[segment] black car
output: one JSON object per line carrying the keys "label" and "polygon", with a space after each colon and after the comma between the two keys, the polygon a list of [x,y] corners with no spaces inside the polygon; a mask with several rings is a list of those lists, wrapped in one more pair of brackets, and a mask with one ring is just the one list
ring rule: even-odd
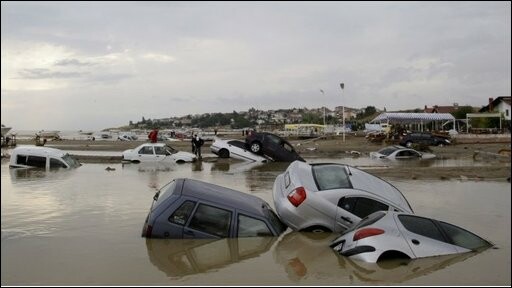
{"label": "black car", "polygon": [[451,144],[450,140],[444,137],[438,136],[431,133],[425,132],[414,132],[416,133],[411,133],[404,136],[401,140],[399,144],[406,147],[411,147],[413,143],[414,144],[420,144],[432,146],[442,146]]}
{"label": "black car", "polygon": [[271,133],[264,132],[258,133],[253,131],[248,134],[245,140],[246,144],[251,151],[252,152],[258,154],[263,154],[271,158],[275,161],[288,162],[292,162],[296,160],[305,162],[305,160],[300,156],[298,154],[290,143],[284,139],[276,135]]}

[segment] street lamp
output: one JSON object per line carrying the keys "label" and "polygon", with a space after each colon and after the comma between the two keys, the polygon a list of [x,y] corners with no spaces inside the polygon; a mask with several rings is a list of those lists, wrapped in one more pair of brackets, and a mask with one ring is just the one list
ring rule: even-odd
{"label": "street lamp", "polygon": [[[325,119],[325,105],[323,108],[323,120],[324,130],[325,128],[325,124],[326,126]],[[323,99],[325,99],[325,95],[323,90],[321,88],[320,91],[323,95]]]}
{"label": "street lamp", "polygon": [[[343,142],[345,142],[345,118],[344,109],[344,105],[342,105],[342,121],[343,137]],[[342,100],[343,102],[343,97],[344,83],[340,83],[341,92]]]}

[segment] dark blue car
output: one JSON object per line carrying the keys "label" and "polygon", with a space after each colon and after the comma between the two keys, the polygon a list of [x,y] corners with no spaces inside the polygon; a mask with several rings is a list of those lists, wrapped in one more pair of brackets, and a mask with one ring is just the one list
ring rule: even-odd
{"label": "dark blue car", "polygon": [[304,162],[306,161],[298,154],[290,143],[284,139],[274,134],[265,132],[257,132],[251,131],[248,135],[245,140],[246,144],[251,151],[252,152],[258,154],[263,154],[271,158],[275,161],[288,162],[292,162],[296,160]]}
{"label": "dark blue car", "polygon": [[154,195],[152,205],[143,227],[142,236],[150,238],[223,238],[267,236],[277,236],[286,230],[287,226],[283,224],[267,202],[255,196],[220,186],[196,180],[179,178],[172,181]]}

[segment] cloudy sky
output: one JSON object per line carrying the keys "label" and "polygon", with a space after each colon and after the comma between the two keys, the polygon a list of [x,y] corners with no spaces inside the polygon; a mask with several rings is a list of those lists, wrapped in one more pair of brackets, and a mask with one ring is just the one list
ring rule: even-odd
{"label": "cloudy sky", "polygon": [[[265,110],[282,108],[335,106],[364,107],[371,105],[381,109],[393,110],[452,104],[480,106],[485,105],[489,97],[511,95],[511,11],[510,2],[283,2],[68,2],[3,2],[1,9],[1,123],[16,130],[39,129],[75,130],[82,129],[93,130],[126,125],[130,121],[215,112],[245,111],[252,107]],[[339,82],[345,83],[345,90],[341,91]]]}

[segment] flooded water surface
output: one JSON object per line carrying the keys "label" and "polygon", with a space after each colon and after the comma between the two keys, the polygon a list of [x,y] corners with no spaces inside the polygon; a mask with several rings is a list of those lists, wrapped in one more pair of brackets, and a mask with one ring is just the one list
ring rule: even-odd
{"label": "flooded water surface", "polygon": [[[287,163],[254,164],[236,163],[197,163],[159,167],[137,164],[85,164],[76,170],[62,171],[12,170],[3,159],[1,167],[1,217],[2,221],[1,274],[2,285],[384,285],[511,285],[510,221],[511,215],[510,182],[499,182],[390,180],[406,197],[417,214],[434,218],[461,226],[493,242],[498,249],[489,249],[479,253],[470,253],[420,259],[406,263],[391,261],[380,264],[369,264],[351,261],[333,252],[328,246],[335,234],[324,237],[289,231],[279,237],[263,237],[217,240],[178,240],[146,239],[141,237],[142,226],[156,190],[175,178],[186,177],[218,184],[263,198],[273,206],[272,187],[275,177],[286,169]],[[108,166],[116,170],[110,171],[104,170]]]}

